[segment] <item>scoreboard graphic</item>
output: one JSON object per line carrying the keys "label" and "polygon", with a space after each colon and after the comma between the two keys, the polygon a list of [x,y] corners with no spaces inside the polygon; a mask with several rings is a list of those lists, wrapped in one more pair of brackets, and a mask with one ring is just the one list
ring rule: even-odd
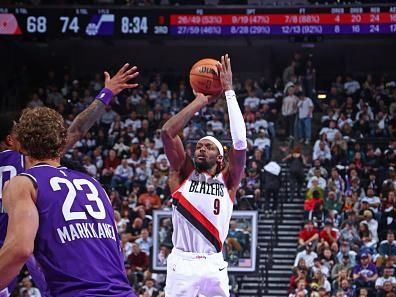
{"label": "scoreboard graphic", "polygon": [[355,35],[369,36],[374,35],[389,35],[396,34],[396,6],[384,5],[380,6],[320,7],[292,8],[203,8],[194,9],[178,8],[158,8],[154,9],[138,8],[99,9],[90,7],[73,8],[47,7],[40,8],[34,7],[0,7],[0,35],[44,36],[51,37],[76,36],[89,38],[101,36],[121,38],[125,37],[168,36],[172,38],[195,36],[221,37],[236,36],[256,36],[271,37],[303,35],[326,35],[330,36]]}

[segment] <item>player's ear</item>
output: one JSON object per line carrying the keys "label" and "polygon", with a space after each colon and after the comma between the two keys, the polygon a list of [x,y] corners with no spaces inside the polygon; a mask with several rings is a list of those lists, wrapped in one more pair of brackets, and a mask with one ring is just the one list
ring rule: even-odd
{"label": "player's ear", "polygon": [[12,146],[13,142],[13,139],[11,135],[10,134],[6,136],[5,142],[7,146]]}

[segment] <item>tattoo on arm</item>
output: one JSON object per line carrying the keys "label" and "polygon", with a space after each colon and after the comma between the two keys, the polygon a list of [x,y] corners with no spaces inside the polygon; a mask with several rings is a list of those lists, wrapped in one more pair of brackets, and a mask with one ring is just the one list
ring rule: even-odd
{"label": "tattoo on arm", "polygon": [[77,140],[84,136],[93,125],[102,115],[105,110],[105,105],[99,100],[95,99],[88,107],[79,114],[76,117],[68,129],[68,133],[67,142],[64,151],[65,151],[74,145]]}

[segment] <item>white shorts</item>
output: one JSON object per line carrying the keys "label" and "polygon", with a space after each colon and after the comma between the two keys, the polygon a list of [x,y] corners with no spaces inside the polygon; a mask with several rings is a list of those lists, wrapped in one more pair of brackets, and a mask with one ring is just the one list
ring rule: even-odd
{"label": "white shorts", "polygon": [[184,252],[174,248],[167,259],[167,274],[165,292],[165,297],[229,297],[229,281],[227,271],[228,263],[224,261],[222,253],[211,254],[207,254]]}

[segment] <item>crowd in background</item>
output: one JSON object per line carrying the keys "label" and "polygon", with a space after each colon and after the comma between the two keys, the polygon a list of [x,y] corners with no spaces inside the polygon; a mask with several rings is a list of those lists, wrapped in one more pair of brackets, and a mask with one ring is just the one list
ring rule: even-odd
{"label": "crowd in background", "polygon": [[[302,148],[312,147],[312,156],[304,155],[297,144],[285,161],[290,163],[292,189],[290,199],[299,194],[307,183],[305,207],[307,224],[300,234],[299,249],[289,289],[291,296],[337,296],[341,297],[364,296],[364,288],[373,296],[376,285],[386,291],[387,273],[394,274],[393,268],[396,245],[389,230],[395,230],[394,189],[396,185],[395,158],[396,141],[389,141],[395,134],[396,87],[383,78],[377,82],[370,75],[360,83],[349,75],[338,77],[330,87],[326,100],[316,100],[316,70],[311,59],[296,53],[283,74],[272,82],[262,79],[247,79],[241,83],[236,76],[234,86],[246,124],[248,143],[248,155],[244,179],[237,194],[235,209],[253,209],[264,206],[266,213],[276,210],[277,204],[269,209],[269,190],[275,184],[263,174],[263,168],[272,158],[272,148],[274,141],[284,140],[301,144]],[[159,131],[166,120],[191,101],[193,96],[187,82],[182,80],[170,83],[159,73],[152,73],[138,89],[123,92],[113,100],[95,126],[66,155],[68,162],[82,165],[86,172],[101,181],[107,190],[113,206],[129,281],[141,296],[149,297],[161,295],[166,275],[152,272],[150,266],[152,246],[152,214],[155,209],[171,210],[171,199],[167,183],[169,171],[169,163],[164,153]],[[42,85],[32,93],[28,106],[49,106],[59,111],[69,125],[76,115],[88,106],[103,86],[101,74],[96,74],[89,80],[82,80],[69,74],[50,70]],[[196,140],[205,135],[213,135],[226,145],[230,144],[229,122],[224,99],[220,98],[214,105],[205,108],[195,116],[180,134],[188,154],[192,154]],[[24,278],[20,290],[20,296],[38,296],[30,292],[34,289],[29,279]],[[172,246],[170,239],[160,247],[160,255],[165,263]],[[322,114],[320,133],[313,133],[314,114]],[[377,138],[383,142],[366,142],[368,138]],[[308,175],[304,175],[304,167],[311,163]],[[280,187],[278,183],[272,194]],[[396,283],[391,278],[393,289]]]}
{"label": "crowd in background", "polygon": [[[291,190],[290,200],[304,193],[304,209],[306,222],[299,233],[298,248],[289,287],[289,296],[384,297],[395,296],[396,281],[395,277],[396,243],[395,239],[396,223],[395,199],[396,181],[396,143],[395,139],[396,117],[396,83],[387,81],[384,77],[375,79],[370,75],[360,82],[349,75],[337,77],[330,87],[326,100],[318,101],[314,108],[322,111],[318,133],[314,134],[315,138],[310,156],[303,156],[299,145],[294,145],[291,154],[284,159],[289,162]],[[308,101],[307,106],[312,107],[308,99],[301,99],[301,89],[297,78],[297,82],[288,82],[287,95],[284,100],[297,119],[292,119],[288,131],[289,137],[296,142],[311,144],[311,135],[307,133],[304,121],[312,121],[312,114],[303,110],[303,102]]]}

